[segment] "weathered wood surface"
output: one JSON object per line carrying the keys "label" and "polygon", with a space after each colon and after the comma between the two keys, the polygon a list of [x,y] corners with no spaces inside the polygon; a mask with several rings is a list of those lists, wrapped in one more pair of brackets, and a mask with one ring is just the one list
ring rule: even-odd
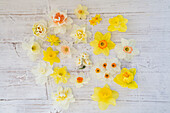
{"label": "weathered wood surface", "polygon": [[[68,12],[68,15],[72,17],[75,24],[87,24],[93,33],[99,31],[103,33],[107,33],[108,19],[119,14],[120,14],[129,19],[127,32],[123,33],[117,32],[112,32],[112,40],[116,43],[120,43],[120,38],[135,39],[137,42],[137,46],[141,52],[140,56],[135,57],[131,63],[122,62],[122,67],[137,68],[137,74],[135,79],[140,87],[136,90],[124,89],[113,82],[109,84],[111,88],[119,92],[120,96],[117,101],[117,105],[114,107],[109,106],[109,110],[103,111],[99,110],[96,102],[92,101],[90,97],[93,92],[93,88],[97,86],[104,86],[105,83],[102,83],[93,76],[89,74],[90,69],[83,70],[85,74],[91,77],[90,83],[83,88],[77,89],[73,85],[69,83],[66,85],[71,87],[76,98],[76,102],[70,106],[69,110],[65,113],[97,113],[101,112],[110,113],[169,113],[170,111],[170,69],[170,21],[170,0],[59,0],[1,0],[0,5],[0,66],[0,113],[48,113],[52,112],[51,108],[52,106],[50,98],[50,85],[53,89],[57,87],[51,79],[45,86],[36,85],[35,82],[34,77],[30,71],[31,67],[36,64],[30,61],[21,47],[21,43],[25,37],[29,37],[33,35],[31,30],[33,23],[43,18],[46,18],[47,14],[53,9],[58,8],[62,10],[67,8]],[[89,9],[90,14],[86,20],[78,20],[72,11],[77,7],[78,4],[86,5]],[[92,52],[92,48],[87,44],[79,44],[73,46],[81,52],[85,51],[89,53],[93,62],[97,62],[97,58],[108,58],[103,55],[95,56]],[[72,74],[81,72],[74,66],[74,61],[68,59],[59,64],[61,66],[65,65]],[[88,20],[96,14],[101,14],[103,20],[98,26],[90,26]],[[60,37],[71,41],[71,39],[68,32],[66,35]],[[109,58],[115,56],[115,52],[111,49]],[[94,39],[92,37],[87,41],[89,42]]]}

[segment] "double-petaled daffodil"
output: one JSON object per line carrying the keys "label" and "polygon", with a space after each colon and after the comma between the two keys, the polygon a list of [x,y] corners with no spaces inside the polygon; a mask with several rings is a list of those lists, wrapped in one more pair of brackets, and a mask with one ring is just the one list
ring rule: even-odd
{"label": "double-petaled daffodil", "polygon": [[34,79],[36,79],[36,83],[39,84],[45,84],[47,81],[48,76],[53,73],[53,71],[52,66],[45,62],[41,61],[41,63],[40,61],[38,65],[33,67],[32,69],[32,73],[34,74],[36,78]]}
{"label": "double-petaled daffodil", "polygon": [[77,50],[73,47],[72,42],[67,43],[69,42],[66,41],[65,40],[61,41],[61,44],[57,46],[56,45],[56,49],[60,52],[59,56],[61,59],[66,58],[71,58],[72,57],[72,53],[73,55]]}
{"label": "double-petaled daffodil", "polygon": [[49,76],[52,76],[53,77],[56,84],[64,83],[68,83],[67,82],[70,77],[70,73],[67,72],[67,67],[65,66],[61,68],[57,67],[54,68],[54,72]]}
{"label": "double-petaled daffodil", "polygon": [[79,26],[74,24],[73,26],[73,30],[70,35],[72,37],[75,39],[75,43],[84,42],[82,43],[87,43],[87,38],[90,38],[91,36],[91,31],[90,33],[87,29],[87,26],[85,25]]}
{"label": "double-petaled daffodil", "polygon": [[86,53],[82,53],[81,55],[77,57],[76,61],[76,65],[80,67],[79,69],[83,69],[87,66],[91,66],[92,65],[92,61],[90,59],[88,54]]}
{"label": "double-petaled daffodil", "polygon": [[57,56],[59,52],[60,51],[52,51],[54,50],[50,47],[48,47],[46,51],[43,51],[44,56],[43,59],[45,61],[50,62],[50,65],[53,65],[54,62],[59,63],[60,61],[60,60]]}
{"label": "double-petaled daffodil", "polygon": [[108,84],[106,84],[103,88],[97,87],[94,88],[94,94],[91,96],[92,100],[97,101],[98,103],[99,109],[104,110],[106,110],[110,104],[114,106],[116,105],[116,100],[119,96],[119,93],[117,91],[111,90]]}
{"label": "double-petaled daffodil", "polygon": [[123,87],[127,87],[131,89],[135,89],[139,87],[138,86],[136,82],[134,81],[134,77],[136,73],[136,69],[134,68],[132,68],[128,70],[127,68],[123,68],[121,71],[121,73],[117,75],[114,79],[114,83],[115,82]]}
{"label": "double-petaled daffodil", "polygon": [[119,15],[115,17],[109,19],[110,26],[108,27],[108,31],[112,31],[110,32],[118,30],[120,32],[126,32],[127,28],[126,24],[128,21],[129,20],[125,18],[124,19],[122,15]]}
{"label": "double-petaled daffodil", "polygon": [[27,55],[29,56],[32,61],[34,61],[41,57],[42,48],[41,50],[42,41],[38,40],[35,40],[35,37],[31,37],[30,40],[22,43],[22,48],[27,51]]}
{"label": "double-petaled daffodil", "polygon": [[107,56],[109,55],[109,50],[114,49],[115,45],[115,43],[110,40],[111,36],[111,33],[109,32],[103,35],[101,32],[96,32],[94,38],[95,39],[91,42],[90,43],[91,46],[94,47],[93,52],[95,55],[98,55],[102,53]]}
{"label": "double-petaled daffodil", "polygon": [[83,87],[83,85],[87,84],[89,82],[90,78],[86,78],[82,72],[77,76],[72,77],[70,81],[75,84],[76,87],[78,88]]}
{"label": "double-petaled daffodil", "polygon": [[99,62],[94,66],[93,67],[91,71],[91,74],[94,75],[99,79],[106,82],[111,82],[116,74],[120,73],[120,68],[121,64],[117,58],[113,58],[111,59],[103,59],[99,60]]}
{"label": "double-petaled daffodil", "polygon": [[93,18],[90,20],[89,19],[90,24],[94,26],[95,24],[96,26],[98,22],[99,24],[102,19],[100,16],[100,14],[97,15],[97,13],[95,17],[91,17]]}
{"label": "double-petaled daffodil", "polygon": [[80,3],[78,6],[74,11],[74,12],[78,19],[86,19],[86,15],[89,15],[89,11],[88,13],[87,8],[86,6],[82,6]]}
{"label": "double-petaled daffodil", "polygon": [[75,99],[72,93],[72,92],[71,88],[67,87],[63,88],[64,87],[59,86],[57,89],[56,93],[54,93],[52,94],[52,98],[54,101],[53,105],[58,108],[59,107],[64,110],[68,109],[69,108],[69,104],[75,102]]}
{"label": "double-petaled daffodil", "polygon": [[67,31],[66,30],[71,28],[72,27],[71,23],[72,25],[73,21],[70,17],[67,16],[67,11],[62,12],[58,10],[56,10],[52,11],[49,15],[50,20],[49,23],[49,27],[52,28],[54,34],[63,34]]}
{"label": "double-petaled daffodil", "polygon": [[45,40],[51,43],[51,46],[56,45],[54,46],[58,46],[60,42],[59,36],[58,38],[56,35],[49,35],[51,36],[47,36],[47,40]]}
{"label": "double-petaled daffodil", "polygon": [[135,47],[136,43],[136,41],[132,39],[128,40],[123,38],[121,40],[121,44],[117,44],[115,48],[115,52],[117,53],[117,57],[120,59],[122,59],[129,62],[133,59],[134,56],[139,54],[139,50]]}
{"label": "double-petaled daffodil", "polygon": [[33,25],[32,30],[33,30],[33,34],[38,37],[44,40],[46,39],[47,31],[47,22],[44,20],[40,20],[42,21],[39,21]]}

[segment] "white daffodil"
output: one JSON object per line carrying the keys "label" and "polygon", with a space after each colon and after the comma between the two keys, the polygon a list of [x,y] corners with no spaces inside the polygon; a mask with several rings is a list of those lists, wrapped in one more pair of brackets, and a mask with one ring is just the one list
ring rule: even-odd
{"label": "white daffodil", "polygon": [[32,69],[32,73],[34,74],[36,78],[34,79],[36,79],[36,83],[39,84],[45,84],[47,81],[48,76],[53,73],[53,70],[51,65],[45,62],[41,61],[40,61],[38,65],[33,67]]}
{"label": "white daffodil", "polygon": [[71,23],[72,25],[73,21],[70,17],[67,16],[67,11],[62,12],[58,10],[56,10],[52,11],[49,15],[50,20],[49,23],[49,27],[53,29],[53,33],[56,34],[63,34],[67,31],[66,30],[71,28],[72,27]]}
{"label": "white daffodil", "polygon": [[77,88],[83,87],[83,85],[87,84],[90,79],[91,78],[86,78],[83,73],[81,73],[77,76],[72,77],[70,81],[75,84]]}
{"label": "white daffodil", "polygon": [[77,57],[76,61],[76,65],[80,67],[80,69],[83,69],[87,66],[92,66],[92,61],[90,59],[88,54],[86,53],[82,53],[81,55]]}
{"label": "white daffodil", "polygon": [[41,21],[36,22],[33,26],[32,28],[33,32],[34,35],[44,40],[46,39],[47,33],[47,22],[45,20],[41,20]]}
{"label": "white daffodil", "polygon": [[75,43],[84,42],[82,43],[87,43],[87,38],[90,38],[91,36],[91,32],[87,31],[87,26],[85,25],[79,26],[74,24],[73,26],[73,30],[70,35],[72,37],[75,39]]}
{"label": "white daffodil", "polygon": [[94,75],[99,79],[103,81],[108,82],[112,81],[115,75],[121,71],[120,68],[121,64],[118,60],[117,58],[114,58],[110,59],[102,59],[92,68],[91,73],[92,74]]}
{"label": "white daffodil", "polygon": [[62,58],[71,58],[72,57],[72,53],[73,55],[77,50],[73,47],[72,43],[68,43],[68,42],[64,40],[62,41],[61,41],[60,45],[56,46],[56,48],[60,53],[59,52],[59,56],[62,60]]}
{"label": "white daffodil", "polygon": [[117,53],[117,57],[120,59],[122,59],[129,62],[133,59],[134,56],[139,54],[139,51],[136,47],[135,49],[135,44],[136,44],[135,40],[131,39],[129,40],[122,38],[121,40],[121,44],[117,44],[115,48],[115,52]]}
{"label": "white daffodil", "polygon": [[86,16],[90,14],[89,13],[87,10],[88,8],[86,6],[82,6],[80,3],[78,6],[74,11],[74,12],[78,19],[86,19]]}
{"label": "white daffodil", "polygon": [[34,61],[38,59],[39,58],[40,58],[42,51],[41,47],[42,43],[40,40],[35,40],[35,37],[31,37],[30,40],[31,41],[27,41],[22,43],[22,48],[27,51],[27,55],[29,56],[32,61]]}
{"label": "white daffodil", "polygon": [[57,92],[52,95],[52,97],[54,100],[54,106],[59,107],[65,110],[69,108],[69,104],[76,101],[75,100],[75,99],[72,93],[72,92],[71,88],[66,87],[64,88],[60,86],[57,88]]}

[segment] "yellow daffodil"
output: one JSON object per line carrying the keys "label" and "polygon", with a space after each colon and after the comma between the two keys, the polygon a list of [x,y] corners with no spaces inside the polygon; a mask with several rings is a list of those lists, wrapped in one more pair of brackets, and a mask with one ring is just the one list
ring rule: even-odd
{"label": "yellow daffodil", "polygon": [[95,39],[91,42],[90,43],[91,46],[94,47],[93,53],[96,55],[98,55],[102,53],[107,56],[109,55],[109,50],[114,49],[115,45],[115,43],[110,40],[111,36],[111,33],[109,32],[103,35],[101,32],[96,32],[94,38]]}
{"label": "yellow daffodil", "polygon": [[91,26],[92,24],[93,26],[98,24],[96,22],[93,18],[92,20],[89,20]]}
{"label": "yellow daffodil", "polygon": [[78,6],[74,11],[75,15],[79,18],[77,19],[86,19],[86,15],[89,15],[89,11],[88,13],[87,8],[86,6],[82,6],[80,3]]}
{"label": "yellow daffodil", "polygon": [[117,75],[114,79],[114,83],[115,82],[123,87],[127,87],[131,89],[135,89],[139,87],[138,86],[136,82],[134,81],[134,77],[136,73],[136,69],[134,68],[132,68],[128,70],[127,68],[123,68],[121,71],[121,73]]}
{"label": "yellow daffodil", "polygon": [[92,19],[99,23],[101,23],[99,22],[103,19],[100,17],[100,14],[95,14],[97,15],[93,18]]}
{"label": "yellow daffodil", "polygon": [[109,85],[107,84],[102,88],[98,87],[94,88],[94,94],[90,97],[93,99],[91,100],[98,101],[98,105],[101,110],[106,110],[110,104],[114,106],[116,105],[116,100],[119,96],[118,92],[115,91],[110,89]]}
{"label": "yellow daffodil", "polygon": [[110,26],[108,27],[108,31],[112,31],[110,32],[115,31],[117,30],[121,32],[126,32],[127,28],[126,24],[128,21],[129,20],[125,18],[124,19],[122,15],[119,15],[115,17],[109,19]]}
{"label": "yellow daffodil", "polygon": [[59,52],[60,51],[53,51],[53,50],[50,46],[49,48],[48,46],[47,51],[43,51],[44,56],[43,60],[51,63],[49,64],[52,65],[53,65],[54,61],[55,62],[59,63],[60,61],[60,60],[57,56]]}
{"label": "yellow daffodil", "polygon": [[70,78],[70,73],[67,72],[67,67],[65,66],[61,68],[57,67],[55,67],[54,70],[53,74],[49,75],[51,76],[55,79],[54,80],[57,84],[62,83],[67,83],[68,78]]}
{"label": "yellow daffodil", "polygon": [[51,46],[54,45],[56,46],[59,45],[60,41],[58,36],[57,38],[56,35],[51,35],[48,37],[47,35],[47,38],[49,39],[45,40],[51,43]]}

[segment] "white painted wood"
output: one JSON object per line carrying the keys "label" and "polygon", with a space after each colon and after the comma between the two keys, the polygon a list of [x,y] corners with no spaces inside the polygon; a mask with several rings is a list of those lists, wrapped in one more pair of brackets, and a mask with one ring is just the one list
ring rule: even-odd
{"label": "white painted wood", "polygon": [[[35,22],[41,19],[47,19],[47,14],[53,9],[57,8],[63,10],[68,9],[68,15],[73,18],[75,24],[87,24],[90,30],[93,34],[97,31],[104,33],[108,32],[107,28],[109,24],[108,19],[120,14],[129,19],[127,32],[123,33],[117,32],[112,32],[112,40],[116,43],[120,43],[120,38],[135,39],[137,42],[137,46],[142,53],[138,56],[130,63],[122,62],[122,67],[133,68],[137,68],[137,73],[135,79],[139,85],[139,89],[133,90],[122,88],[114,82],[108,84],[112,87],[111,88],[119,92],[120,95],[117,101],[117,105],[114,107],[110,106],[106,111],[100,111],[97,105],[97,102],[92,101],[90,97],[93,93],[94,87],[103,87],[105,83],[98,80],[92,75],[89,74],[90,69],[88,68],[82,71],[91,78],[89,84],[77,90],[72,83],[64,84],[64,86],[70,86],[73,90],[76,100],[76,102],[71,105],[68,111],[63,111],[67,113],[115,113],[145,113],[143,112],[152,113],[170,113],[170,75],[170,69],[169,71],[170,63],[170,22],[169,24],[170,16],[170,0],[100,0],[61,0],[63,1],[55,0],[0,0],[0,50],[1,48],[0,57],[0,113],[49,113],[53,111],[51,108],[52,104],[50,97],[51,96],[50,92],[56,89],[57,85],[55,85],[53,79],[50,78],[47,85],[41,86],[35,84],[34,76],[30,71],[31,67],[37,64],[30,61],[26,54],[26,52],[22,50],[21,45],[25,37],[33,36],[31,28],[34,23]],[[78,49],[78,51],[82,52],[84,51],[89,53],[94,64],[100,58],[110,58],[116,56],[113,50],[110,51],[110,56],[106,57],[102,55],[95,56],[92,52],[92,48],[87,44],[76,44],[73,46]],[[86,20],[78,20],[74,14],[74,10],[78,4],[86,5],[89,9],[90,14]],[[56,65],[63,66],[67,66],[70,73],[73,74],[77,74],[82,70],[78,70],[74,63],[71,59],[67,59]],[[103,19],[101,23],[96,26],[91,26],[88,21],[92,17],[96,14],[100,14]],[[74,40],[69,36],[70,30],[67,34],[58,36],[62,39],[66,39],[70,41]],[[93,41],[93,37],[90,37],[87,42]],[[78,53],[72,56],[74,58]],[[45,48],[49,45],[47,44]]]}

